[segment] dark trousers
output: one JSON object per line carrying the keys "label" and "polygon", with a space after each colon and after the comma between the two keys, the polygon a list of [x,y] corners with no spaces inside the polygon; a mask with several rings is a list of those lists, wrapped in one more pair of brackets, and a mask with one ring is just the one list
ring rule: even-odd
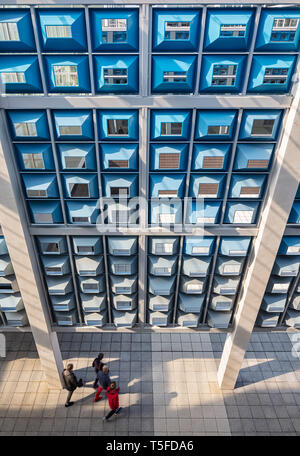
{"label": "dark trousers", "polygon": [[67,397],[66,404],[69,404],[70,401],[73,393],[74,391],[73,389],[72,391],[68,391],[68,396]]}
{"label": "dark trousers", "polygon": [[108,419],[113,415],[115,414],[116,410],[118,410],[118,408],[114,409],[113,409],[106,415],[106,419]]}
{"label": "dark trousers", "polygon": [[93,387],[96,388],[98,384],[98,376],[96,376],[96,378],[94,382]]}

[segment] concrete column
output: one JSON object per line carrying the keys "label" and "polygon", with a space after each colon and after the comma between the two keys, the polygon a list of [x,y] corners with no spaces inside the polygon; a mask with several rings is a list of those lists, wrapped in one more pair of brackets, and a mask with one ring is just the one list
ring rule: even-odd
{"label": "concrete column", "polygon": [[[149,168],[148,153],[147,149],[149,128],[148,121],[149,111],[145,108],[141,108],[139,115],[139,228],[140,234],[138,237],[138,322],[140,327],[144,327],[147,319],[146,310],[147,288],[147,245],[148,237],[141,235],[145,231],[148,224],[148,188]],[[145,92],[147,88],[143,85]],[[149,8],[147,10],[149,13]]]}
{"label": "concrete column", "polygon": [[300,90],[298,85],[292,105],[286,119],[286,123],[281,142],[275,161],[274,168],[270,177],[271,183],[263,210],[257,237],[255,241],[244,283],[236,315],[233,322],[234,326],[233,332],[227,336],[218,372],[218,381],[221,389],[233,389],[237,379],[264,294],[278,249],[281,241],[300,180],[300,161],[299,157],[300,135],[300,110],[299,106]]}
{"label": "concrete column", "polygon": [[12,150],[10,146],[6,129],[3,112],[0,121],[0,136],[1,140],[0,149],[0,222],[21,294],[27,314],[43,370],[50,388],[61,388],[61,379],[60,374],[63,368],[63,363],[56,333],[52,331],[47,305],[45,301],[37,260],[34,251],[33,242],[29,233],[26,215],[22,200],[19,183],[17,179],[12,158]]}
{"label": "concrete column", "polygon": [[138,318],[139,326],[142,327],[146,324],[146,304],[147,288],[146,290],[147,282],[147,273],[146,275],[147,267],[147,238],[144,236],[138,236],[138,272],[139,270],[138,277]]}

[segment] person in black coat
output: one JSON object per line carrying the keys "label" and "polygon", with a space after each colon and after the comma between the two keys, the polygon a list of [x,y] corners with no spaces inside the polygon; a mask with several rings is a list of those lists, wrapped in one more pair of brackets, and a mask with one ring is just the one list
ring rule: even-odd
{"label": "person in black coat", "polygon": [[65,406],[66,407],[72,406],[75,402],[70,402],[70,400],[74,391],[75,391],[78,386],[82,386],[82,381],[81,379],[78,381],[73,371],[73,364],[68,364],[66,368],[66,369],[63,370],[62,375],[64,386],[64,388],[68,390],[68,394]]}
{"label": "person in black coat", "polygon": [[92,366],[93,367],[96,374],[96,378],[93,385],[93,388],[96,389],[98,384],[98,372],[102,371],[102,369],[104,365],[104,363],[102,363],[102,359],[103,359],[104,355],[103,353],[99,353],[99,354],[94,360]]}

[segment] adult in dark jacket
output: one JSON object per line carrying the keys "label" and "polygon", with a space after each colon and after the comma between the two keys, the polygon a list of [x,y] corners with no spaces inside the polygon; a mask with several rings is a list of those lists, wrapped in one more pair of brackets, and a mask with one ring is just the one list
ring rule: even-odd
{"label": "adult in dark jacket", "polygon": [[103,389],[106,390],[110,386],[111,382],[111,380],[109,374],[109,370],[107,366],[105,364],[100,372],[99,370],[98,375],[99,386],[95,397],[94,402],[96,402],[102,399],[102,395],[101,397],[100,394]]}
{"label": "adult in dark jacket", "polygon": [[64,384],[64,388],[68,390],[68,394],[65,406],[66,407],[72,406],[75,403],[70,401],[73,393],[79,384],[79,383],[73,371],[73,364],[68,364],[66,368],[63,372],[62,375],[63,380]]}
{"label": "adult in dark jacket", "polygon": [[103,353],[99,353],[98,357],[95,358],[93,362],[92,367],[93,367],[96,374],[96,377],[93,386],[94,389],[96,389],[98,384],[98,373],[100,370],[101,372],[104,365],[104,363],[102,363],[102,359],[103,359],[104,355]]}

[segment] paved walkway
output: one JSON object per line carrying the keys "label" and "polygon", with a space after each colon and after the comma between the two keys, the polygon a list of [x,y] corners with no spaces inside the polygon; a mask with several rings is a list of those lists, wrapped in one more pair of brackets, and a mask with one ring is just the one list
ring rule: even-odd
{"label": "paved walkway", "polygon": [[[85,388],[77,389],[73,397],[76,403],[67,410],[64,406],[66,391],[49,390],[44,380],[31,334],[7,333],[8,356],[4,359],[0,358],[0,435],[162,435],[300,435],[300,361],[297,357],[298,338],[292,345],[289,335],[285,333],[254,333],[238,381],[235,391],[220,391],[216,381],[216,373],[225,338],[225,334],[186,333],[137,334],[103,333],[62,333],[59,338],[64,360],[74,364],[77,376],[87,382]],[[120,404],[124,408],[121,414],[104,423],[101,419],[108,410],[107,399],[93,404],[94,391],[92,387],[94,374],[90,366],[95,356],[100,351],[105,353],[105,361],[109,364],[111,372],[121,387]]]}

